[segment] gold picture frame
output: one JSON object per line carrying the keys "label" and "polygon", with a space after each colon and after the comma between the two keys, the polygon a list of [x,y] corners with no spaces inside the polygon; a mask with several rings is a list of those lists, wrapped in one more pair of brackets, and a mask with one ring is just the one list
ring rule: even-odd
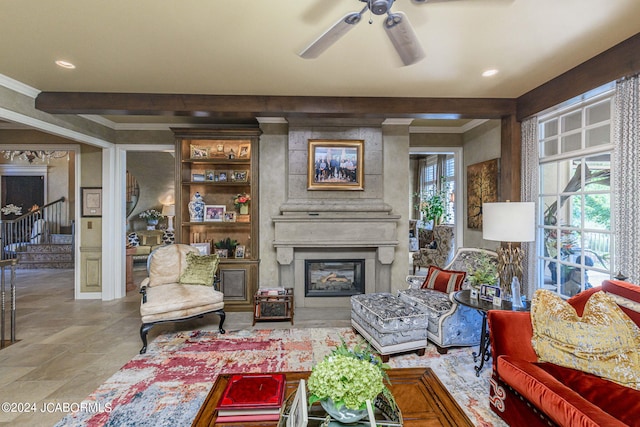
{"label": "gold picture frame", "polygon": [[310,140],[308,142],[308,190],[353,190],[360,191],[364,190],[364,140]]}
{"label": "gold picture frame", "polygon": [[493,159],[467,166],[467,227],[470,229],[482,229],[483,218],[482,211],[482,204],[489,202],[498,202],[498,196],[499,159]]}
{"label": "gold picture frame", "polygon": [[190,158],[193,159],[205,159],[209,157],[209,148],[207,147],[198,146],[194,145],[190,145]]}

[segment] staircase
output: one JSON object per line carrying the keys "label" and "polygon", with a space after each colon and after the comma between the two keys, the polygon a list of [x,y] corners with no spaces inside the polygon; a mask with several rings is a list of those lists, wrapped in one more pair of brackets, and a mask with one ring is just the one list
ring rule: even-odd
{"label": "staircase", "polygon": [[60,269],[74,269],[73,238],[72,234],[52,234],[50,237],[50,243],[35,244],[25,245],[24,250],[16,252],[18,261],[16,269],[45,269],[49,268]]}

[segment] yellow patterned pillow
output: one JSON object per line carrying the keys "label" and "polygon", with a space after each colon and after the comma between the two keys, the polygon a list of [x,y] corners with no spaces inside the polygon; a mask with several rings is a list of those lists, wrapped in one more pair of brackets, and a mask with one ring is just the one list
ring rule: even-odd
{"label": "yellow patterned pillow", "polygon": [[193,284],[209,286],[213,286],[215,273],[218,267],[219,259],[216,254],[208,255],[199,255],[198,253],[190,252],[186,254],[187,265],[179,280],[179,284]]}
{"label": "yellow patterned pillow", "polygon": [[634,389],[640,390],[640,329],[618,306],[611,297],[604,292],[595,292],[586,303],[582,318],[578,317],[573,307],[553,292],[546,290],[537,290],[531,305],[531,315],[533,330],[532,345],[540,360],[590,373]]}

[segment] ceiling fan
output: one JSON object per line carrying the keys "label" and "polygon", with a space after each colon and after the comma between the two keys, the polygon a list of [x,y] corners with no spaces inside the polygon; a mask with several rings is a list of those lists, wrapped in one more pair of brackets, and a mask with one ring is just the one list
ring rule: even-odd
{"label": "ceiling fan", "polygon": [[[387,15],[383,23],[384,28],[389,38],[400,57],[404,65],[411,65],[423,59],[425,54],[419,41],[406,15],[402,12],[391,12],[395,0],[358,0],[366,4],[361,11],[347,14],[326,31],[299,54],[302,58],[309,59],[316,58],[343,36],[359,22],[365,12],[369,11],[375,15]],[[415,3],[426,3],[430,0],[411,0]],[[373,23],[370,18],[369,23]]]}

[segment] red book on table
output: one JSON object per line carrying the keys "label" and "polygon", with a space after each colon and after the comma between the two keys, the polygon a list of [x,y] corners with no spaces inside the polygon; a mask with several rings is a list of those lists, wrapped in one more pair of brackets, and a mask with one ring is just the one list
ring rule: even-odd
{"label": "red book on table", "polygon": [[284,374],[234,374],[229,379],[227,385],[217,406],[218,414],[222,416],[258,414],[274,414],[282,405],[284,398],[285,385],[286,383]]}

